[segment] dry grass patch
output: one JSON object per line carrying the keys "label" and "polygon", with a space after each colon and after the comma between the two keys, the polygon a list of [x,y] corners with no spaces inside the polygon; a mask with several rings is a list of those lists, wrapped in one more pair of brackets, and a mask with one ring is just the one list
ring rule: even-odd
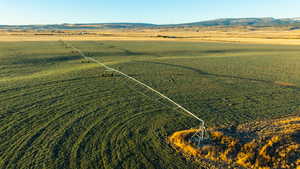
{"label": "dry grass patch", "polygon": [[[177,41],[200,42],[211,42],[209,41],[217,42],[240,43],[267,44],[297,45],[300,45],[300,30],[295,30],[291,31],[289,27],[278,28],[274,27],[269,28],[245,27],[191,27],[189,28],[172,28],[150,29],[118,29],[80,30],[76,30],[60,31],[59,33],[46,30],[42,32],[37,32],[34,30],[1,32],[0,33],[0,41],[4,42],[15,41],[55,41],[59,40],[82,41],[97,41],[101,40],[112,41],[120,41],[124,40],[129,41]],[[94,25],[83,25],[82,28],[88,28]]]}
{"label": "dry grass patch", "polygon": [[297,85],[295,84],[287,82],[278,81],[274,82],[274,83],[280,86],[289,87],[294,87]]}
{"label": "dry grass patch", "polygon": [[213,161],[224,162],[230,165],[237,165],[248,168],[262,168],[269,169],[277,168],[279,169],[296,168],[300,166],[300,117],[290,117],[271,121],[259,122],[237,126],[238,127],[211,129],[210,132],[210,141],[198,148],[194,146],[188,141],[189,137],[195,133],[195,130],[188,130],[176,132],[171,136],[169,137],[169,141],[172,145],[174,147],[185,155],[197,159],[208,159]]}

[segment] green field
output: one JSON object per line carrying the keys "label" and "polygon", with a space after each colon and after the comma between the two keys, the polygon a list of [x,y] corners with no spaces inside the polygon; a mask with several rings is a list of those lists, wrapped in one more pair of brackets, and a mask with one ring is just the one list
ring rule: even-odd
{"label": "green field", "polygon": [[[79,54],[64,46],[63,42],[1,42],[0,47],[0,168],[32,169],[105,168],[151,169],[166,168],[198,168],[206,163],[201,164],[187,160],[169,146],[165,139],[173,132],[199,126],[198,121],[178,110],[156,95],[117,74],[111,77],[104,77],[108,72],[98,64],[86,62]],[[88,55],[137,79],[160,91],[188,109],[206,121],[208,127],[212,127],[242,123],[258,120],[275,118],[299,113],[300,103],[300,48],[296,46],[233,44],[189,42],[68,42]]]}

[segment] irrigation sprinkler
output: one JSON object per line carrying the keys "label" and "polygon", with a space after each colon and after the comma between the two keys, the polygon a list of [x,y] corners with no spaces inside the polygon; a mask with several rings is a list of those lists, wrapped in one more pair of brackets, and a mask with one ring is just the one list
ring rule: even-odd
{"label": "irrigation sprinkler", "polygon": [[106,72],[113,72],[117,73],[134,82],[153,92],[159,96],[160,97],[166,100],[170,103],[176,106],[178,108],[175,110],[179,109],[188,114],[201,122],[200,126],[199,129],[190,139],[190,141],[196,145],[198,148],[201,144],[201,143],[209,138],[205,127],[205,121],[200,118],[182,106],[171,99],[165,95],[156,90],[144,83],[116,69],[112,68],[101,62],[93,58],[87,56],[79,49],[63,41],[61,42],[66,46],[71,48],[75,51],[79,53],[84,59],[97,63],[102,66],[106,69]]}
{"label": "irrigation sprinkler", "polygon": [[201,125],[196,133],[192,135],[192,136],[189,141],[195,145],[195,146],[200,147],[203,142],[209,139],[209,137],[205,126]]}
{"label": "irrigation sprinkler", "polygon": [[[190,114],[199,121],[200,121],[200,125],[197,132],[190,137],[189,141],[193,144],[198,147],[200,147],[203,142],[208,140],[209,138],[209,137],[208,133],[206,129],[204,120],[200,119],[200,118],[193,114]],[[183,110],[188,111],[184,107]]]}

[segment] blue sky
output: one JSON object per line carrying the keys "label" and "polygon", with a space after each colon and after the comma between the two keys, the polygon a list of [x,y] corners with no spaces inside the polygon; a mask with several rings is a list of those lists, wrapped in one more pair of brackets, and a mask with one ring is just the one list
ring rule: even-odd
{"label": "blue sky", "polygon": [[119,22],[139,22],[160,24],[183,23],[199,21],[218,18],[226,18],[231,17],[235,18],[242,17],[275,17],[279,18],[294,17],[300,17],[300,0],[0,0],[0,24],[43,24],[66,23],[96,23]]}

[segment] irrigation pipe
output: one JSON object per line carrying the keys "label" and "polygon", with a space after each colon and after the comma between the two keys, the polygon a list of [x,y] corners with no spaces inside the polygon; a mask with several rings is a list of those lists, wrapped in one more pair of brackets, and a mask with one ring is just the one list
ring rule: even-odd
{"label": "irrigation pipe", "polygon": [[[157,94],[161,97],[165,99],[183,111],[190,115],[196,119],[201,122],[202,129],[205,130],[205,124],[204,120],[203,120],[185,108],[168,97],[156,90],[144,83],[122,72],[116,69],[110,67],[93,58],[87,56],[79,49],[63,41],[62,41],[66,46],[71,48],[75,51],[79,53],[84,59],[89,60],[98,64],[102,66],[107,69],[107,70],[112,71],[124,76],[125,77],[137,83],[153,92]],[[202,135],[203,137],[203,134]]]}

